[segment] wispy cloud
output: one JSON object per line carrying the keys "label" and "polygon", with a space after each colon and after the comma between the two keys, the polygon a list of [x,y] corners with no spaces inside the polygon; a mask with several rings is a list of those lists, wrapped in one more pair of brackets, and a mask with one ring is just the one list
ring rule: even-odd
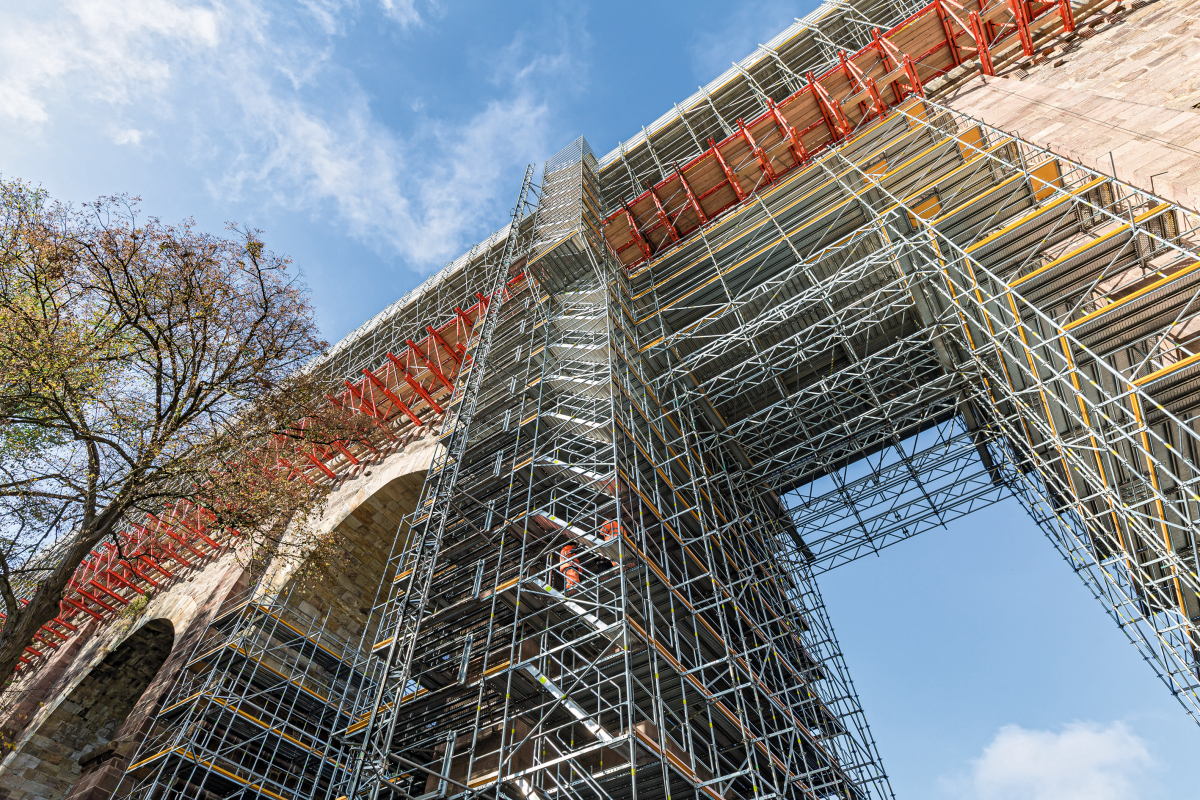
{"label": "wispy cloud", "polygon": [[279,202],[291,206],[329,206],[356,237],[388,245],[417,265],[434,265],[458,254],[480,215],[495,218],[508,198],[504,192],[508,166],[526,162],[544,151],[543,125],[547,109],[526,91],[492,103],[464,124],[428,123],[425,130],[406,140],[377,123],[361,94],[331,109],[318,109],[293,98],[279,96],[263,84],[243,83],[239,90],[247,134],[231,145],[241,149],[234,166],[211,184],[215,193],[240,195],[266,190]]}
{"label": "wispy cloud", "polygon": [[39,126],[50,119],[49,102],[65,96],[121,107],[163,91],[170,84],[176,65],[200,51],[215,49],[219,45],[222,9],[216,5],[179,3],[172,0],[126,0],[120,4],[101,0],[75,0],[59,5],[45,4],[22,11],[14,8],[4,12],[0,32],[0,114],[25,125]]}
{"label": "wispy cloud", "polygon": [[[331,60],[334,44],[360,9],[358,0],[306,0],[298,6],[261,0],[66,0],[50,12],[36,5],[0,14],[0,136],[36,137],[58,118],[90,116],[92,127],[107,131],[113,144],[135,146],[150,140],[196,162],[215,196],[252,200],[257,197],[334,220],[342,229],[382,250],[393,251],[419,269],[428,269],[462,251],[481,218],[502,219],[513,169],[545,153],[546,107],[529,76],[557,68],[553,62],[513,63],[508,80],[469,118],[449,122],[418,110],[402,132],[382,122],[353,74]],[[377,0],[379,9],[403,31],[419,30],[441,7],[430,0]]]}
{"label": "wispy cloud", "polygon": [[[434,0],[424,3],[419,2],[419,0],[380,0],[380,5],[385,14],[405,27],[422,24],[424,20],[424,14],[430,14],[437,15],[440,11],[440,4]],[[422,5],[426,11],[422,14]]]}
{"label": "wispy cloud", "polygon": [[1002,727],[979,758],[973,760],[966,774],[944,782],[948,794],[963,800],[1137,800],[1150,797],[1141,778],[1154,763],[1144,741],[1121,722],[1104,725],[1075,721],[1058,731],[1032,730],[1013,725]]}

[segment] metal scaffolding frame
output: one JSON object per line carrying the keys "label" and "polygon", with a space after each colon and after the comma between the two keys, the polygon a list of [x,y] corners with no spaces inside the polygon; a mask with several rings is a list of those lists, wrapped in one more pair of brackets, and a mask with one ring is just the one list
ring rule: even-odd
{"label": "metal scaffolding frame", "polygon": [[354,669],[357,649],[325,630],[325,620],[314,619],[297,610],[287,597],[264,598],[252,589],[224,603],[165,698],[149,732],[131,760],[120,796],[159,800],[171,798],[268,798],[286,800],[324,796],[334,777],[345,768],[330,751],[330,743],[350,722],[346,700],[371,687],[365,676]]}
{"label": "metal scaffolding frame", "polygon": [[395,560],[393,588],[374,649],[383,662],[377,695],[363,698],[346,742],[360,759],[345,794],[386,790],[415,797],[439,791],[440,780],[527,796],[614,797],[693,791],[717,797],[778,795],[886,797],[891,793],[814,584],[803,564],[785,570],[779,507],[767,511],[755,495],[720,498],[694,480],[712,472],[695,448],[695,421],[665,410],[649,385],[629,310],[630,279],[601,248],[594,162],[581,140],[546,168],[538,217],[525,276],[492,319],[495,336],[478,340],[467,388],[458,398],[405,545]]}

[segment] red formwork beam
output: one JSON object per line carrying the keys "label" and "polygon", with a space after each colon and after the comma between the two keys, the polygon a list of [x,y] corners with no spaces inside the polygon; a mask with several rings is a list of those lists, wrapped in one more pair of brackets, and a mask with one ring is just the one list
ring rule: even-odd
{"label": "red formwork beam", "polygon": [[1022,46],[1022,53],[1026,56],[1032,56],[1034,52],[1031,32],[1029,27],[1028,10],[1025,0],[1009,0],[1009,4],[1012,11],[1014,23]]}
{"label": "red formwork beam", "polygon": [[797,165],[808,161],[807,152],[802,140],[796,130],[784,117],[780,112],[777,104],[768,97],[767,103],[772,115],[782,137],[789,142],[789,149]]}
{"label": "red formwork beam", "polygon": [[363,373],[384,395],[394,406],[402,412],[418,427],[423,426],[423,421],[412,411],[410,407],[393,392],[388,387],[386,383],[380,379],[370,370],[364,369]]}
{"label": "red formwork beam", "polygon": [[420,396],[433,411],[438,414],[444,413],[443,409],[436,401],[430,392],[416,379],[409,374],[407,365],[403,363],[390,351],[386,353],[386,357],[392,364],[395,370],[412,390],[416,395]]}
{"label": "red formwork beam", "polygon": [[982,74],[989,76],[995,76],[995,69],[991,54],[986,27],[981,20],[978,12],[972,11],[969,16],[969,21],[976,43],[977,57],[980,63]]}
{"label": "red formwork beam", "polygon": [[874,79],[865,74],[853,61],[848,60],[844,51],[839,51],[839,57],[845,68],[848,75],[852,76],[852,83],[856,83],[861,87],[859,91],[866,91],[871,98],[875,116],[884,116],[887,111],[887,104],[883,100]]}
{"label": "red formwork beam", "polygon": [[743,120],[739,118],[736,122],[739,129],[739,133],[749,147],[752,153],[755,157],[762,171],[762,172],[768,183],[775,181],[775,174],[769,160],[763,150],[756,142]]}
{"label": "red formwork beam", "polygon": [[1064,31],[1068,33],[1074,32],[1075,28],[1075,22],[1072,9],[1069,0],[1058,0],[1057,4]]}
{"label": "red formwork beam", "polygon": [[422,349],[411,339],[406,339],[411,352],[417,356],[424,365],[442,384],[447,389],[453,391],[453,385],[449,379],[441,370],[439,364],[430,359]]}
{"label": "red formwork beam", "polygon": [[462,358],[456,347],[452,347],[438,331],[431,326],[426,325],[426,328],[432,343],[441,346],[451,358],[455,361],[459,367],[462,363]]}
{"label": "red formwork beam", "polygon": [[669,218],[656,191],[652,188],[650,191],[650,197],[654,202],[655,212],[659,222],[659,226],[665,228],[667,235],[672,242],[677,242],[680,238],[679,234],[671,220]]}
{"label": "red formwork beam", "polygon": [[649,260],[651,253],[649,246],[639,230],[637,224],[635,217],[629,209],[628,204],[624,204],[621,211],[626,219],[628,224],[632,243],[636,245],[643,254],[644,258]]}
{"label": "red formwork beam", "polygon": [[815,79],[811,71],[807,75],[810,90],[817,98],[835,141],[846,138],[851,133],[852,127],[841,108],[841,104],[835,101],[821,83]]}
{"label": "red formwork beam", "polygon": [[700,221],[700,225],[704,225],[708,223],[708,218],[701,206],[690,184],[687,180],[683,171],[676,163],[674,167],[675,172],[682,186],[685,191],[688,202],[690,208]]}
{"label": "red formwork beam", "polygon": [[710,147],[709,151],[718,162],[726,179],[727,184],[731,186],[739,203],[744,201],[746,196],[737,177],[724,158],[711,136],[708,140]]}

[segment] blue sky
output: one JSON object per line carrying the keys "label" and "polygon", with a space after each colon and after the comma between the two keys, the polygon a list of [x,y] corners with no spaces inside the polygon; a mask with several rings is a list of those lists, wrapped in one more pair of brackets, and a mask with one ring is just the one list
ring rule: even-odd
{"label": "blue sky", "polygon": [[[814,6],[808,2],[529,2],[503,3],[414,0],[59,0],[0,5],[0,174],[40,183],[58,198],[78,202],[119,191],[141,196],[144,210],[172,221],[189,215],[214,231],[230,220],[263,228],[270,246],[295,258],[313,289],[323,331],[333,342],[505,221],[526,162],[541,161],[582,132],[602,155]],[[1198,731],[1016,505],[1001,506],[833,572],[823,582],[827,603],[900,798],[1119,800],[1193,793]]]}

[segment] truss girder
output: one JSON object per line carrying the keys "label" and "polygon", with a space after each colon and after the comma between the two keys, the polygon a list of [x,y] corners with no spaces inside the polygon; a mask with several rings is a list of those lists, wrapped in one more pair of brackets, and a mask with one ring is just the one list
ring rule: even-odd
{"label": "truss girder", "polygon": [[[1196,614],[1200,588],[1192,543],[1197,498],[1189,488],[1194,477],[1195,428],[1153,397],[1154,380],[1188,370],[1187,356],[1156,364],[1152,351],[1190,320],[1200,285],[1190,279],[1200,266],[1177,227],[1153,224],[1168,209],[1154,198],[1073,165],[1073,187],[1057,157],[1018,141],[1005,148],[987,147],[988,140],[1005,137],[990,129],[975,145],[982,158],[996,163],[1003,173],[1022,166],[1030,170],[1053,161],[1055,182],[1026,180],[1036,200],[1073,203],[1084,232],[1065,253],[1029,259],[1002,277],[972,255],[992,235],[986,226],[959,226],[948,236],[939,225],[953,215],[927,220],[908,205],[912,241],[925,240],[920,267],[942,324],[955,331],[954,355],[972,363],[992,402],[1016,411],[1019,421],[1006,432],[1037,468],[1060,513],[1070,513],[1087,533],[1093,558],[1100,564],[1115,556],[1127,562],[1120,574],[1142,603],[1143,622],[1164,635],[1173,630],[1193,643],[1191,650],[1166,649],[1173,657],[1158,665],[1174,690],[1187,685],[1180,700],[1196,711]],[[1045,280],[1060,281],[1053,298],[1032,303],[1024,294]],[[1030,214],[1027,203],[1002,203],[991,216],[1002,221]],[[1091,342],[1106,341],[1105,351],[1096,352],[1086,339],[1092,331]],[[876,181],[872,185],[896,202],[903,202]],[[1114,353],[1148,353],[1122,362]],[[1164,627],[1152,620],[1162,614],[1174,620]],[[1064,286],[1059,276],[1073,271],[1072,283]],[[954,118],[961,130],[973,122]],[[1143,409],[1153,409],[1157,418],[1149,420]]]}

